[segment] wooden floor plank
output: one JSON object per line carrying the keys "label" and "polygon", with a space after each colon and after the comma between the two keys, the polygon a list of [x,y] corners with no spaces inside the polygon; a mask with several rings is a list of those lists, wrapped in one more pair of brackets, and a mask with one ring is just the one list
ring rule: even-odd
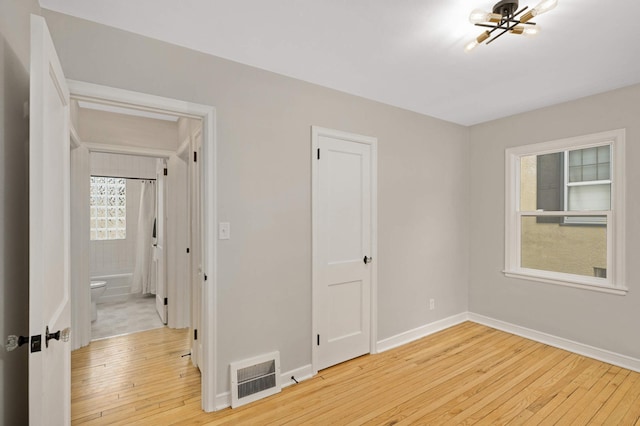
{"label": "wooden floor plank", "polygon": [[285,388],[278,394],[235,409],[225,409],[212,414],[201,411],[200,374],[185,355],[190,351],[188,330],[159,329],[95,342],[72,353],[72,424],[83,425],[272,425],[453,424],[571,424],[586,425],[591,424],[640,425],[640,374],[470,322],[466,322],[405,345],[379,354],[360,357],[322,371],[311,379]]}

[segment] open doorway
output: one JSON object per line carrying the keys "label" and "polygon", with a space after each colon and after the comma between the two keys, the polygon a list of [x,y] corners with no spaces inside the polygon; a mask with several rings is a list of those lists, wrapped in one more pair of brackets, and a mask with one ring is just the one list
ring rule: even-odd
{"label": "open doorway", "polygon": [[[72,108],[72,210],[77,210],[72,222],[72,265],[77,264],[82,267],[72,267],[72,322],[75,326],[74,348],[86,345],[93,337],[89,319],[93,314],[86,306],[91,299],[90,281],[105,281],[104,300],[97,302],[99,323],[100,305],[125,298],[137,302],[151,298],[156,317],[170,328],[190,328],[192,362],[202,373],[202,408],[212,412],[215,406],[214,373],[215,316],[213,298],[215,294],[215,241],[209,234],[215,222],[214,147],[214,108],[83,83],[70,81]],[[143,245],[148,248],[148,258],[141,268],[148,272],[146,280],[154,289],[145,288],[137,295],[138,278],[135,243],[142,228],[151,236]],[[143,202],[143,183],[148,185],[155,197],[151,224],[139,226]],[[87,200],[98,201],[102,193],[95,187],[92,191],[90,175],[101,183],[116,181],[112,188],[108,185],[101,205],[86,205]],[[156,134],[140,132],[142,125],[154,125]],[[132,203],[119,200],[120,194],[130,195]],[[118,226],[128,222],[133,226],[123,226],[119,236]],[[124,233],[137,234],[124,237]]]}
{"label": "open doorway", "polygon": [[[90,212],[89,272],[91,292],[91,341],[162,327],[167,323],[168,299],[165,289],[170,285],[183,286],[184,278],[177,273],[176,266],[187,259],[180,257],[168,258],[166,251],[167,246],[176,246],[175,242],[167,238],[166,204],[168,186],[163,172],[166,167],[166,159],[153,157],[107,153],[92,151],[90,155],[90,196],[88,200]],[[88,118],[80,111],[78,122],[82,138],[86,140],[82,130]],[[72,300],[72,307],[76,307],[84,300]],[[187,224],[176,223],[185,229]],[[179,328],[189,324],[177,324]]]}

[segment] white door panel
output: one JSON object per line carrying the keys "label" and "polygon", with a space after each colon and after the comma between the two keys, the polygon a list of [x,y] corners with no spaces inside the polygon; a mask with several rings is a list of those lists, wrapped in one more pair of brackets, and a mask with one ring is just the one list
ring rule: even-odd
{"label": "white door panel", "polygon": [[[69,270],[70,236],[70,171],[69,108],[69,94],[64,76],[45,22],[42,17],[31,15],[30,134],[29,198],[30,202],[29,267],[29,327],[31,339],[29,362],[29,420],[32,425],[59,425],[70,424],[70,343],[64,340],[64,330],[70,328],[70,274]],[[63,336],[47,341],[46,330],[52,333],[63,332]],[[38,348],[33,344],[39,335],[41,342]]]}
{"label": "white door panel", "polygon": [[156,270],[156,278],[157,282],[156,291],[156,309],[160,317],[163,324],[167,324],[168,307],[166,302],[167,300],[167,286],[165,238],[166,222],[166,206],[165,202],[166,196],[166,178],[164,174],[166,163],[164,160],[157,160],[156,179],[156,236],[154,248],[154,262]]}
{"label": "white door panel", "polygon": [[372,256],[372,195],[371,144],[358,141],[356,135],[326,132],[317,136],[316,141],[319,151],[314,176],[314,319],[316,335],[316,369],[321,369],[370,352],[371,328],[371,278],[372,264],[364,262],[364,258]]}
{"label": "white door panel", "polygon": [[201,324],[203,309],[203,285],[204,281],[203,270],[203,242],[201,237],[203,229],[202,213],[202,171],[201,167],[202,151],[202,134],[201,129],[193,135],[191,144],[192,152],[192,157],[189,163],[189,193],[191,253],[191,275],[192,297],[192,326],[191,345],[192,363],[199,368],[202,363],[203,352],[202,337],[201,333],[196,340],[196,333],[200,333],[202,329]]}
{"label": "white door panel", "polygon": [[331,343],[361,334],[363,331],[363,286],[363,281],[353,281],[348,282],[332,284],[328,286],[328,305],[329,309],[328,316],[329,321],[327,331],[327,340]]}

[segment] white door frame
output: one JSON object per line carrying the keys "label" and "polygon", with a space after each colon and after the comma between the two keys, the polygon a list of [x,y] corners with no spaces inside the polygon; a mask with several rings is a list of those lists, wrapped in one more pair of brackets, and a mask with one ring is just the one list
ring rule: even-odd
{"label": "white door frame", "polygon": [[318,161],[319,137],[324,136],[331,137],[369,145],[371,150],[371,234],[371,256],[373,260],[371,273],[370,322],[370,353],[377,353],[377,265],[378,261],[377,250],[377,138],[359,135],[337,130],[330,129],[312,125],[311,132],[312,148],[311,152],[312,188],[312,331],[312,368],[314,376],[318,371],[318,348],[315,336],[318,334],[318,313],[315,309],[315,303],[317,298],[316,289],[320,280],[319,273],[320,267],[319,263],[318,248],[319,204],[319,170]]}
{"label": "white door frame", "polygon": [[217,359],[217,317],[216,312],[217,290],[217,241],[215,234],[217,220],[216,133],[216,111],[214,107],[104,86],[72,80],[67,80],[71,97],[75,99],[104,103],[125,104],[132,108],[163,113],[173,113],[202,120],[203,142],[203,208],[204,268],[207,284],[203,286],[203,299],[202,328],[199,332],[199,337],[203,339],[203,357],[201,364],[202,407],[205,412],[215,411]]}

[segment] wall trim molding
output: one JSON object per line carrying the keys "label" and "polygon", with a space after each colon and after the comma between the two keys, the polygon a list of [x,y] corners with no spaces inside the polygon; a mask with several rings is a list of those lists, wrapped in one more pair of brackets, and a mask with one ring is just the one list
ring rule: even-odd
{"label": "wall trim molding", "polygon": [[463,312],[416,328],[382,340],[377,342],[377,352],[383,352],[403,345],[427,336],[446,329],[464,322],[468,320],[468,312]]}
{"label": "wall trim molding", "polygon": [[[470,312],[463,312],[413,329],[379,341],[376,348],[378,353],[384,352],[465,322],[469,321],[499,330],[541,343],[634,371],[640,373],[640,359],[635,358],[549,334],[513,324],[486,316]],[[281,374],[281,382],[283,388],[294,384],[290,376],[295,376],[299,383],[315,376],[312,365],[308,364]],[[231,396],[229,391],[216,395],[216,410],[224,409],[231,406]]]}
{"label": "wall trim molding", "polygon": [[482,315],[469,312],[467,320],[483,325],[513,334],[561,349],[611,364],[634,371],[640,372],[640,359],[635,358],[570,340],[510,323]]}
{"label": "wall trim molding", "polygon": [[290,377],[295,376],[296,380],[300,382],[310,379],[314,376],[313,369],[311,363],[306,365],[286,372],[281,373],[281,384],[282,388],[284,388],[296,384]]}
{"label": "wall trim molding", "polygon": [[467,321],[473,322],[516,335],[538,342],[624,368],[640,373],[640,359],[631,357],[610,351],[524,327],[507,322],[471,312],[464,312],[416,328],[382,340],[378,341],[377,346],[378,352],[383,352],[403,345]]}

